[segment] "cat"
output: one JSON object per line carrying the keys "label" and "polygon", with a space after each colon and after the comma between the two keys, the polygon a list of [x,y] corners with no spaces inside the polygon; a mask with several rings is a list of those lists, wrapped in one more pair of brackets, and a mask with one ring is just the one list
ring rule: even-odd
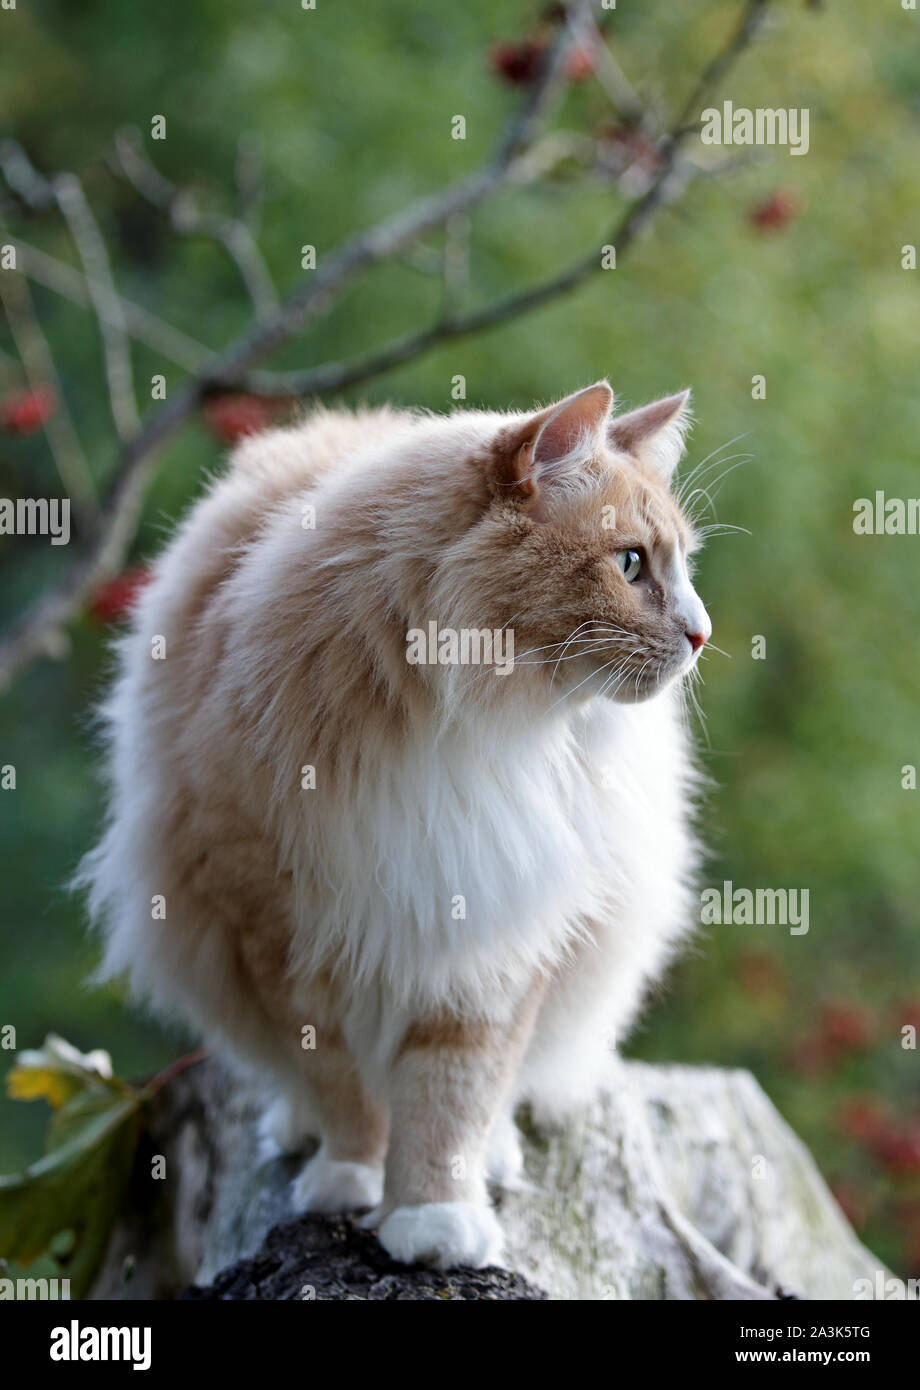
{"label": "cat", "polygon": [[[104,709],[110,796],[108,828],[80,871],[106,942],[103,975],[128,974],[134,990],[270,1080],[278,1093],[266,1126],[286,1151],[321,1140],[293,1189],[300,1210],[362,1210],[393,1258],[445,1267],[501,1262],[503,1242],[486,1184],[522,1181],[514,1107],[529,1099],[540,1116],[560,1118],[592,1097],[611,1055],[692,922],[692,885],[700,854],[692,822],[696,774],[679,691],[712,628],[688,573],[697,539],[669,489],[689,419],[687,391],[617,417],[609,384],[605,380],[527,414],[462,410],[443,417],[403,409],[313,410],[300,424],[247,438],[160,555],[117,650],[118,675]],[[407,660],[412,640],[432,632],[505,634],[504,663],[447,659]]]}

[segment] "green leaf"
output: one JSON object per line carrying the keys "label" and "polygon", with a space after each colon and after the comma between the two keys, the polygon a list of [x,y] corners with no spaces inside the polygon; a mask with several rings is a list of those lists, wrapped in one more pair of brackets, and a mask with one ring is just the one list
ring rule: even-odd
{"label": "green leaf", "polygon": [[43,1096],[53,1107],[47,1155],[20,1173],[0,1178],[0,1257],[24,1267],[43,1258],[53,1258],[58,1275],[71,1280],[71,1296],[79,1298],[87,1292],[102,1260],[133,1164],[145,1095],[91,1065],[101,1054],[90,1054],[91,1064],[61,1039],[48,1038],[42,1051],[23,1055],[14,1069],[17,1078],[9,1085],[10,1094],[24,1098]]}

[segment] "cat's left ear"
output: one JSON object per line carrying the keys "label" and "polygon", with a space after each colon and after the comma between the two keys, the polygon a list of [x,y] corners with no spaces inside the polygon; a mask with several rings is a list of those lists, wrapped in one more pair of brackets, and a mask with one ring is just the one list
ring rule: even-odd
{"label": "cat's left ear", "polygon": [[499,435],[495,445],[495,475],[502,489],[513,489],[522,498],[536,502],[542,495],[564,490],[567,484],[577,479],[590,459],[604,445],[614,394],[607,380],[601,380],[533,414]]}
{"label": "cat's left ear", "polygon": [[665,483],[669,484],[684,450],[685,435],[692,421],[689,405],[690,393],[688,389],[680,393],[654,402],[611,420],[608,429],[608,440],[614,448],[633,455],[651,464]]}

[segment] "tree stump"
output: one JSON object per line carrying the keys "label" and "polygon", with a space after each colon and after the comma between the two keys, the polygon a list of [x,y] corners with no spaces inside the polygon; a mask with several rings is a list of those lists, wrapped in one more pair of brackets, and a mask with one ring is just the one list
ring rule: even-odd
{"label": "tree stump", "polygon": [[[854,1235],[806,1150],[747,1071],[613,1061],[606,1088],[589,1110],[560,1130],[539,1129],[525,1112],[520,1117],[529,1189],[495,1195],[507,1237],[507,1269],[442,1273],[398,1265],[352,1219],[299,1216],[291,1207],[290,1187],[303,1158],[262,1157],[256,1133],[265,1090],[208,1058],[175,1078],[155,1098],[124,1205],[93,1298],[348,1299],[700,1299],[853,1298],[855,1280],[875,1277],[882,1265]],[[150,1180],[152,1155],[166,1157],[166,1181]]]}

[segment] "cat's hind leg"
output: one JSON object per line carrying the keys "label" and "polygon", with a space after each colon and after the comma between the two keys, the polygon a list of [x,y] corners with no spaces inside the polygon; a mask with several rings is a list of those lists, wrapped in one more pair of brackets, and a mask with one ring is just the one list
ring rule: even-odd
{"label": "cat's hind leg", "polygon": [[525,1178],[520,1133],[514,1119],[512,1106],[507,1103],[497,1116],[490,1133],[486,1169],[488,1183],[507,1191],[524,1190],[530,1186]]}
{"label": "cat's hind leg", "polygon": [[309,1149],[312,1142],[320,1140],[321,1130],[316,1111],[305,1088],[301,1086],[289,1086],[282,1090],[267,1104],[259,1125],[260,1152],[266,1160],[282,1155],[301,1153]]}

